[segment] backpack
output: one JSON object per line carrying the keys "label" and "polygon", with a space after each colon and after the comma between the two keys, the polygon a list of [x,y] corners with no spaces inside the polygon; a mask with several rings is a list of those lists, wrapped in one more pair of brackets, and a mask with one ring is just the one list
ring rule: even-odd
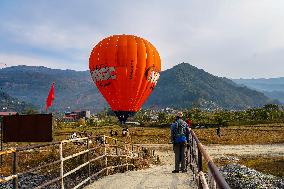
{"label": "backpack", "polygon": [[182,122],[178,120],[177,122],[176,120],[175,135],[175,142],[177,143],[181,143],[186,142],[186,137],[185,130],[184,126]]}

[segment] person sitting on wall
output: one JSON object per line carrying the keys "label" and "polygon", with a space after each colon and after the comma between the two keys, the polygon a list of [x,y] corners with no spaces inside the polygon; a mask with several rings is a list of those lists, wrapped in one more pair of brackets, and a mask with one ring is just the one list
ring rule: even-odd
{"label": "person sitting on wall", "polygon": [[125,137],[129,136],[129,132],[128,128],[123,128],[122,131],[122,136]]}
{"label": "person sitting on wall", "polygon": [[118,132],[116,131],[115,130],[114,134],[117,138],[118,135]]}
{"label": "person sitting on wall", "polygon": [[75,139],[79,137],[77,135],[75,131],[71,136],[70,134],[70,139]]}
{"label": "person sitting on wall", "polygon": [[102,136],[96,136],[96,145],[100,145],[104,144],[104,140]]}

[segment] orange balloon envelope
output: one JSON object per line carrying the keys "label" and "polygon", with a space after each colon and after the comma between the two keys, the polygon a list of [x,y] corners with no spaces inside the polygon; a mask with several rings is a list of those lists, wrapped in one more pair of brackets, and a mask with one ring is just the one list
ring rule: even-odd
{"label": "orange balloon envelope", "polygon": [[121,122],[125,122],[129,115],[133,114],[139,110],[154,88],[159,78],[161,69],[161,63],[159,54],[153,45],[145,39],[131,35],[114,35],[104,39],[97,44],[93,49],[89,59],[89,67],[92,79],[106,100]]}

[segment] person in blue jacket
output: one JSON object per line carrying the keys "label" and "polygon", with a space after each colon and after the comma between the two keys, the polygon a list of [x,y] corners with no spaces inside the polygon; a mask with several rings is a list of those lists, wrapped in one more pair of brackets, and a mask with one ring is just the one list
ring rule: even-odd
{"label": "person in blue jacket", "polygon": [[182,120],[183,114],[182,112],[178,112],[176,116],[176,120],[171,124],[171,141],[173,145],[173,149],[175,154],[175,169],[171,172],[174,173],[178,173],[179,171],[183,172],[187,172],[186,167],[186,147],[189,142],[189,131],[190,133],[188,126],[186,122]]}

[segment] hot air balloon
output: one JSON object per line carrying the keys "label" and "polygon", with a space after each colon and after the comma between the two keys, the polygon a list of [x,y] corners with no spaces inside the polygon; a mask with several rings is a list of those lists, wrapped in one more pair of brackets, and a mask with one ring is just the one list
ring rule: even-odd
{"label": "hot air balloon", "polygon": [[160,75],[161,67],[161,63],[159,54],[153,45],[143,38],[132,35],[113,35],[102,40],[92,50],[89,60],[89,68],[92,79],[101,93],[104,97],[118,118],[121,123],[126,123],[125,122],[129,116],[140,110],[141,107],[156,85]]}

